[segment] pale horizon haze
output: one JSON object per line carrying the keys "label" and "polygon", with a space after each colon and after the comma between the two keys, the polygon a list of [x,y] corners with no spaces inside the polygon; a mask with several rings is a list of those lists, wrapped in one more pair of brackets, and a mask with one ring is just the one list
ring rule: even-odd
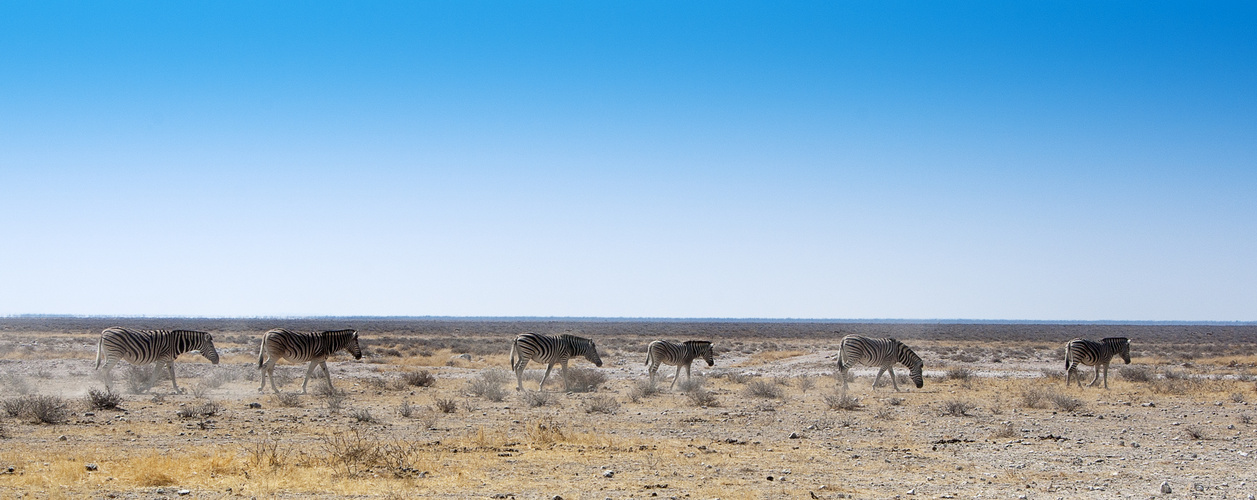
{"label": "pale horizon haze", "polygon": [[0,316],[31,314],[182,316],[468,316],[1203,321],[1257,321],[1257,5],[1243,2],[298,2],[46,2],[0,2]]}

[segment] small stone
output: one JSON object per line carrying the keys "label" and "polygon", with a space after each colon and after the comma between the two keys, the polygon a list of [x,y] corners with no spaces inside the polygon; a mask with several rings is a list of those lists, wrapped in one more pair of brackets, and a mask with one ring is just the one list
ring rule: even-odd
{"label": "small stone", "polygon": [[1206,491],[1205,490],[1205,488],[1203,484],[1199,483],[1194,483],[1193,486],[1193,490],[1200,492]]}
{"label": "small stone", "polygon": [[614,477],[615,472],[611,470],[607,470],[602,473],[603,477],[607,478],[611,478]]}
{"label": "small stone", "polygon": [[85,465],[85,470],[88,471],[97,471],[99,466],[95,463],[88,463],[86,464]]}
{"label": "small stone", "polygon": [[799,439],[800,436],[799,436],[797,432],[793,432],[789,435],[789,439]]}
{"label": "small stone", "polygon": [[560,495],[556,495],[552,497],[551,500],[563,500],[563,499]]}
{"label": "small stone", "polygon": [[84,411],[83,416],[88,417],[95,416],[95,413],[93,412],[85,412]]}
{"label": "small stone", "polygon": [[60,435],[58,438],[59,441],[67,441],[68,439],[69,438],[65,435]]}
{"label": "small stone", "polygon": [[182,489],[177,491],[177,494],[181,496],[185,496],[191,493],[191,491],[186,489]]}
{"label": "small stone", "polygon": [[258,409],[263,408],[261,404],[256,402],[252,402],[247,405],[248,408],[253,409]]}
{"label": "small stone", "polygon": [[1172,493],[1172,489],[1169,484],[1168,481],[1163,481],[1160,486],[1160,490],[1162,494],[1168,494]]}
{"label": "small stone", "polygon": [[915,495],[915,489],[911,489],[906,492],[907,495]]}

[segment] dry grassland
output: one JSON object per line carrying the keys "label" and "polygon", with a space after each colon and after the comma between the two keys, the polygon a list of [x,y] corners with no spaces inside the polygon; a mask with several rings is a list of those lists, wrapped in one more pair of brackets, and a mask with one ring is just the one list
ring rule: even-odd
{"label": "dry grassland", "polygon": [[[217,367],[196,356],[183,356],[175,367],[186,394],[173,394],[168,380],[132,391],[125,366],[114,370],[120,409],[93,407],[87,391],[104,388],[92,367],[98,324],[66,327],[9,323],[0,339],[0,498],[545,498],[975,498],[1245,498],[1257,492],[1257,357],[1247,330],[1208,345],[1156,330],[1134,344],[1135,364],[1110,369],[1109,389],[1065,387],[1059,343],[1046,340],[1051,334],[997,337],[929,332],[901,336],[926,360],[926,387],[896,393],[887,386],[870,389],[872,369],[856,370],[848,400],[840,397],[832,359],[840,332],[812,335],[746,331],[706,335],[717,342],[717,366],[694,365],[695,379],[667,391],[673,369],[663,368],[657,392],[645,387],[644,345],[651,338],[699,338],[648,324],[635,331],[592,332],[583,324],[460,326],[454,343],[450,333],[360,328],[366,354],[361,362],[342,355],[329,362],[338,392],[327,391],[324,379],[312,380],[307,395],[258,393],[255,328],[210,328],[224,357]],[[600,370],[578,360],[579,376],[598,387],[591,392],[561,393],[562,381],[553,373],[544,393],[535,392],[542,368],[531,364],[522,394],[505,368],[511,330],[573,332],[597,338],[606,365]],[[36,396],[66,403],[62,415],[47,407],[49,424],[18,403]],[[298,391],[305,367],[282,364],[275,371],[283,391]],[[1168,481],[1174,493],[1160,494],[1161,482]]]}

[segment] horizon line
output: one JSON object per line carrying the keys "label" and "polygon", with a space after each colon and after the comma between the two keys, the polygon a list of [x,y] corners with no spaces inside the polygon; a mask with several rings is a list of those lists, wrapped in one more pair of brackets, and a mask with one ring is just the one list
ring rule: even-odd
{"label": "horizon line", "polygon": [[217,316],[169,315],[90,315],[68,314],[14,314],[0,315],[2,319],[43,318],[89,319],[164,319],[215,320],[335,320],[412,321],[417,320],[440,321],[513,321],[534,322],[557,321],[588,322],[751,323],[823,323],[846,324],[1048,324],[1071,325],[1137,325],[1141,326],[1180,325],[1257,326],[1257,321],[1229,320],[1053,320],[1031,319],[913,318],[790,318],[722,317],[643,317],[559,316],[508,316],[370,315]]}

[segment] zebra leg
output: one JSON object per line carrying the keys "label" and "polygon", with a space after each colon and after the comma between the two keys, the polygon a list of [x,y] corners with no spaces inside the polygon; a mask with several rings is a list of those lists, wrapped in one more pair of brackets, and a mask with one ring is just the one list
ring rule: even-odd
{"label": "zebra leg", "polygon": [[517,361],[513,367],[512,367],[517,377],[517,391],[522,391],[522,375],[527,364],[528,364],[529,360],[527,357],[522,357]]}
{"label": "zebra leg", "polygon": [[564,383],[564,392],[570,392],[569,381],[567,374],[568,368],[568,364],[567,360],[561,361],[561,375],[563,379]]}
{"label": "zebra leg", "polygon": [[656,383],[656,377],[657,371],[660,365],[656,363],[653,363],[649,366],[648,371],[650,384],[653,389]]}
{"label": "zebra leg", "polygon": [[302,389],[302,394],[306,394],[308,381],[312,373],[318,364],[318,361],[311,361],[308,366],[303,382]]}
{"label": "zebra leg", "polygon": [[177,394],[182,394],[183,390],[179,389],[175,380],[175,375],[173,367],[173,360],[165,364],[169,372],[174,389]]}
{"label": "zebra leg", "polygon": [[103,378],[105,382],[107,390],[110,390],[112,382],[111,371],[116,361],[115,359],[110,359],[105,363],[104,369]]}
{"label": "zebra leg", "polygon": [[881,368],[878,373],[876,377],[872,386],[875,389],[880,381],[881,376],[882,377],[886,370],[886,368]]}
{"label": "zebra leg", "polygon": [[1104,388],[1108,390],[1107,381],[1108,363],[1104,364]]}
{"label": "zebra leg", "polygon": [[843,394],[845,395],[848,390],[847,373],[847,368],[840,363],[839,366],[839,375],[842,381],[843,385]]}
{"label": "zebra leg", "polygon": [[671,385],[670,386],[669,390],[671,391],[674,387],[676,383],[679,378],[679,374],[681,370],[681,365],[677,365],[676,373],[674,374],[674,378]]}
{"label": "zebra leg", "polygon": [[1101,368],[1101,364],[1097,363],[1095,366],[1095,374],[1092,381],[1088,385],[1088,387],[1093,387],[1099,381]]}
{"label": "zebra leg", "polygon": [[332,380],[325,360],[319,363],[323,370],[325,376],[326,376],[330,394],[335,394],[335,390],[332,384]]}
{"label": "zebra leg", "polygon": [[[267,363],[264,369],[264,375],[262,385],[264,388],[266,376],[269,376],[272,389],[275,394],[279,394],[273,374],[273,372],[278,358],[271,358]],[[258,391],[262,391],[261,386]]]}
{"label": "zebra leg", "polygon": [[555,363],[550,363],[547,367],[547,369],[539,385],[539,391],[544,390],[544,384],[548,378],[549,374],[550,374]]}
{"label": "zebra leg", "polygon": [[900,390],[897,386],[897,383],[895,375],[893,371],[893,366],[888,368],[889,377],[896,392],[900,392]]}

